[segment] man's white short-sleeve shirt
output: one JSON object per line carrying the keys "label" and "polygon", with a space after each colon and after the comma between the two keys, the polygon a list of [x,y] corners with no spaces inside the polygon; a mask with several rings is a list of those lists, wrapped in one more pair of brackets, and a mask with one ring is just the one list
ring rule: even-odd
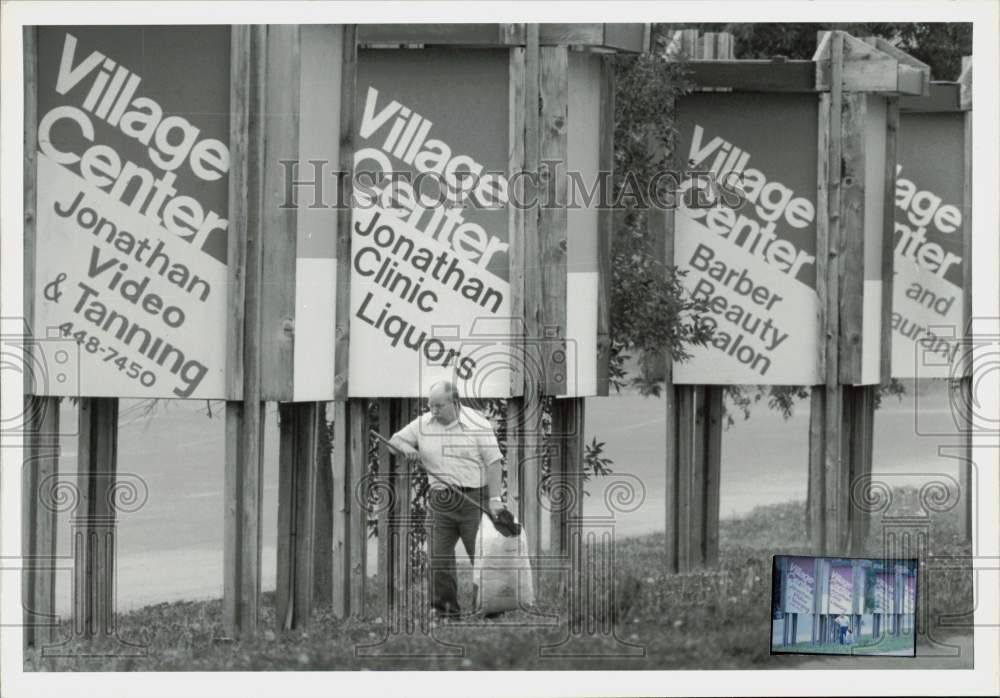
{"label": "man's white short-sleeve shirt", "polygon": [[[449,485],[464,487],[481,487],[486,485],[487,467],[499,461],[502,457],[491,423],[482,415],[469,407],[462,407],[459,411],[459,417],[447,426],[435,420],[429,412],[419,416],[393,435],[419,451],[426,470],[437,475]],[[443,487],[432,475],[429,479],[431,487]]]}

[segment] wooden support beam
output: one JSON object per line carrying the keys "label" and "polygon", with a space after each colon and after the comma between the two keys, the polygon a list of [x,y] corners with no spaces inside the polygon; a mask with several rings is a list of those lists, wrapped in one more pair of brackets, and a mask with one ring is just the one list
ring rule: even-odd
{"label": "wooden support beam", "polygon": [[823,429],[825,414],[824,402],[825,390],[820,386],[813,386],[810,391],[810,412],[808,436],[808,466],[805,523],[807,535],[813,552],[820,549],[820,541],[824,540],[825,532],[825,520],[823,516],[825,496],[823,485],[823,472],[824,436]]}
{"label": "wooden support beam", "polygon": [[258,115],[265,130],[262,181],[263,191],[260,218],[262,229],[262,274],[267,283],[267,292],[261,296],[261,362],[269,368],[261,374],[262,400],[267,401],[287,401],[293,399],[294,346],[296,309],[297,207],[279,205],[291,198],[286,192],[285,171],[277,163],[299,159],[299,128],[301,53],[300,25],[288,24],[268,26],[265,111]]}
{"label": "wooden support beam", "polygon": [[586,415],[584,398],[569,398],[564,409],[565,419],[563,420],[564,434],[564,443],[563,472],[571,498],[571,506],[567,505],[564,509],[563,514],[561,549],[568,555],[570,532],[575,528],[579,528],[583,516],[584,488],[583,469],[586,443],[585,436]]}
{"label": "wooden support beam", "polygon": [[866,509],[858,504],[865,502],[864,493],[857,484],[870,482],[872,467],[875,403],[878,385],[866,385],[846,389],[850,392],[851,412],[850,424],[845,424],[845,432],[850,434],[849,453],[850,461],[849,494],[850,508],[849,512],[850,550],[851,555],[863,556],[865,552],[865,544],[870,528],[870,516]]}
{"label": "wooden support beam", "polygon": [[[662,360],[664,368],[664,383],[665,491],[664,525],[665,529],[664,572],[671,573],[682,571],[679,546],[681,518],[680,506],[681,502],[680,487],[683,470],[680,457],[680,444],[678,437],[680,430],[679,405],[679,392],[683,389],[673,384],[673,360],[669,351],[664,351]],[[661,263],[664,274],[672,273],[675,259],[675,210],[671,208],[650,207],[647,214],[647,233],[653,242],[653,248],[657,261]],[[691,39],[690,31],[696,36],[697,30],[682,30],[676,38],[685,42],[682,52],[687,53]],[[655,145],[655,140],[650,137],[650,143]]]}
{"label": "wooden support beam", "polygon": [[543,426],[543,408],[541,400],[535,393],[527,396],[520,401],[523,406],[520,425],[521,433],[522,455],[520,473],[521,505],[521,520],[527,537],[529,552],[533,560],[542,552],[542,511],[540,495],[541,469],[544,457],[545,444]]}
{"label": "wooden support beam", "polygon": [[[525,374],[522,360],[526,328],[524,316],[525,300],[525,264],[526,258],[525,239],[526,211],[520,206],[508,206],[509,260],[509,277],[511,320],[510,332],[511,342],[510,350],[515,358],[511,361],[510,386],[510,396],[521,396],[524,391]],[[526,97],[527,81],[526,48],[515,47],[510,50],[508,100],[508,158],[507,173],[512,190],[509,194],[514,201],[526,201],[524,179],[518,174],[526,170],[526,136],[527,106]],[[537,71],[537,50],[533,69]],[[533,86],[537,88],[537,79]]]}
{"label": "wooden support beam", "polygon": [[[262,268],[262,201],[265,142],[265,129],[260,115],[266,112],[267,42],[268,27],[262,26],[233,28],[231,55],[235,67],[231,96],[246,113],[231,115],[230,136],[237,141],[238,158],[232,163],[239,171],[231,174],[229,200],[237,226],[229,228],[230,244],[239,246],[244,252],[230,262],[230,278],[238,281],[233,290],[242,302],[236,307],[230,297],[230,310],[242,315],[242,322],[229,319],[227,344],[241,344],[227,351],[227,373],[234,370],[240,379],[239,390],[231,383],[231,400],[226,403],[226,458],[224,488],[224,624],[232,636],[254,637],[259,617],[261,528],[263,413],[261,390],[260,336]],[[241,354],[242,360],[238,369],[232,364]]]}
{"label": "wooden support beam", "polygon": [[[723,400],[723,388],[719,386],[673,386],[672,381],[672,363],[667,356],[665,377],[667,456],[667,567],[669,571],[685,572],[695,567],[714,564],[718,561],[718,536]],[[649,211],[649,221],[657,240],[661,229],[665,245],[656,245],[665,270],[673,266],[673,211]],[[719,59],[732,59],[732,35],[709,32],[694,43],[698,59],[714,63]]]}
{"label": "wooden support beam", "polygon": [[[390,557],[390,521],[392,514],[392,504],[378,508],[377,523],[377,575],[380,598],[383,608],[388,609],[392,592],[392,563]],[[377,431],[386,438],[390,438],[399,429],[391,415],[393,400],[385,398],[377,399]],[[398,493],[393,489],[391,453],[388,448],[378,447],[377,454],[378,481],[397,497]]]}
{"label": "wooden support beam", "polygon": [[459,46],[488,48],[523,44],[525,39],[525,24],[421,24],[364,24],[358,26],[358,39],[361,44],[396,45],[410,44]]}
{"label": "wooden support beam", "polygon": [[571,410],[566,404],[569,400],[554,400],[550,417],[551,433],[548,453],[549,457],[549,549],[553,555],[563,555],[568,548],[568,541],[563,537],[566,533],[564,509],[567,496],[571,496],[567,491],[568,485],[566,473],[569,466],[566,457],[566,441],[559,436],[565,432],[565,421],[572,416],[568,414]]}
{"label": "wooden support beam", "polygon": [[[410,619],[407,601],[409,597],[406,591],[412,583],[409,542],[411,509],[411,472],[406,459],[390,456],[389,463],[392,490],[394,494],[388,525],[389,540],[387,548],[388,562],[387,574],[392,586],[388,599],[390,632],[402,633],[406,620]],[[413,416],[409,400],[394,399],[389,401],[389,416],[388,423],[393,434],[407,424]]]}
{"label": "wooden support beam", "polygon": [[[899,61],[891,56],[842,31],[834,31],[822,40],[813,58],[816,65],[816,89],[821,91],[832,90],[835,84],[845,91],[868,92],[883,92],[896,93],[899,88]],[[841,48],[838,54],[834,54],[833,47],[838,44]],[[834,62],[840,62],[838,69],[833,67]]]}
{"label": "wooden support beam", "polygon": [[[542,392],[545,387],[544,363],[539,338],[544,337],[543,266],[535,262],[541,248],[540,211],[527,210],[524,221],[524,318],[526,334],[524,363],[525,367],[524,397],[513,401],[510,406],[517,410],[515,423],[508,423],[508,436],[512,427],[518,431],[518,448],[514,454],[520,456],[520,462],[514,465],[518,470],[521,520],[528,538],[529,552],[534,558],[541,549],[541,516],[539,496],[540,463],[544,446],[542,435]],[[542,132],[540,105],[541,52],[539,44],[539,24],[528,24],[525,56],[525,171],[530,174],[540,172]],[[542,194],[539,186],[532,184],[530,175],[525,181],[526,200],[538,201]]]}
{"label": "wooden support beam", "polygon": [[540,25],[540,33],[539,38],[541,46],[560,46],[579,45],[596,46],[603,45],[604,35],[604,25],[600,23],[576,23],[572,24],[560,23],[545,23]]}
{"label": "wooden support beam", "polygon": [[677,559],[677,567],[679,572],[691,571],[695,561],[695,555],[691,548],[691,540],[692,508],[695,491],[693,485],[694,442],[695,386],[683,385],[674,388],[677,399],[677,415],[678,427],[675,433],[677,448],[677,482],[676,507],[677,531],[676,535]]}
{"label": "wooden support beam", "polygon": [[[409,467],[405,458],[397,458],[390,453],[386,453],[386,464],[393,495],[392,503],[388,510],[385,524],[386,536],[385,544],[386,606],[388,613],[386,620],[390,627],[390,632],[401,633],[407,596],[404,591],[409,584],[409,550],[407,535],[409,531],[410,487]],[[379,420],[382,425],[382,406],[386,409],[384,426],[380,426],[383,436],[389,438],[406,424],[409,413],[405,400],[397,399],[379,401]],[[382,547],[379,552],[381,566]],[[379,468],[383,467],[380,459]]]}
{"label": "wooden support beam", "polygon": [[346,618],[350,611],[350,566],[351,562],[350,531],[351,520],[350,513],[351,492],[350,485],[350,413],[354,406],[348,401],[336,401],[334,405],[333,482],[333,549],[332,562],[333,568],[332,607],[334,615],[339,618]]}
{"label": "wooden support beam", "polygon": [[[895,58],[899,62],[901,67],[905,67],[921,74],[922,78],[919,84],[922,96],[928,96],[932,77],[932,71],[930,65],[903,51],[886,40],[877,36],[876,43],[876,47],[883,52]],[[900,93],[910,94],[910,92],[900,89]]]}
{"label": "wooden support beam", "polygon": [[251,56],[251,30],[246,24],[231,27],[230,72],[230,113],[229,138],[230,166],[228,176],[227,294],[226,386],[226,395],[228,400],[239,400],[243,398],[244,378],[244,313],[246,297],[246,275],[247,269],[246,246],[250,200],[249,184],[250,118],[251,104],[260,88],[256,83],[261,77],[259,64],[254,67],[257,72],[252,73]]}
{"label": "wooden support beam", "polygon": [[925,71],[911,66],[900,64],[897,69],[897,88],[896,92],[899,94],[927,96],[929,90],[929,71]]}
{"label": "wooden support beam", "polygon": [[817,261],[817,272],[826,275],[826,298],[820,298],[826,312],[824,320],[825,362],[825,374],[823,463],[825,539],[819,552],[827,554],[839,549],[843,530],[842,519],[846,514],[841,503],[840,476],[843,465],[841,437],[843,390],[839,382],[840,292],[840,270],[844,249],[844,237],[842,233],[842,164],[843,140],[842,121],[843,99],[844,33],[834,32],[831,42],[832,85],[830,93],[829,146],[827,181],[829,202],[827,212],[829,221],[824,265],[820,266],[819,254]]}
{"label": "wooden support beam", "polygon": [[25,395],[24,427],[26,433],[22,471],[22,555],[24,562],[22,602],[24,610],[24,646],[43,647],[53,642],[59,622],[55,604],[55,560],[57,553],[57,536],[58,514],[55,492],[59,475],[59,446],[56,442],[59,432],[59,398]]}
{"label": "wooden support beam", "polygon": [[117,517],[115,511],[113,494],[117,478],[118,398],[81,398],[79,405],[79,433],[77,490],[79,499],[71,522],[74,532],[74,576],[72,613],[75,635],[90,637],[114,635],[114,579]]}
{"label": "wooden support beam", "polygon": [[843,237],[841,233],[842,121],[843,95],[841,74],[843,62],[843,33],[835,32],[822,37],[820,50],[830,51],[833,78],[831,93],[820,97],[818,159],[817,220],[817,292],[820,300],[821,362],[824,372],[824,385],[813,389],[810,419],[808,520],[813,550],[819,554],[832,553],[843,545],[842,537],[846,524],[846,509],[841,492],[842,460],[842,442],[841,438],[843,389],[840,384],[838,343],[840,334],[840,266],[843,253]]}
{"label": "wooden support beam", "polygon": [[637,53],[651,50],[650,43],[651,38],[650,34],[651,28],[650,24],[631,22],[627,23],[604,23],[604,35],[601,47],[618,51]]}
{"label": "wooden support beam", "polygon": [[[597,396],[606,396],[610,395],[611,323],[611,292],[613,271],[611,265],[614,225],[613,211],[609,205],[602,205],[598,213],[598,296],[597,321]],[[615,83],[614,62],[606,56],[602,62],[600,116],[599,127],[600,141],[598,161],[598,175],[601,179],[600,201],[610,204],[613,191],[615,110]]]}
{"label": "wooden support beam", "polygon": [[704,565],[709,566],[717,565],[719,557],[719,535],[720,513],[722,437],[724,421],[724,386],[706,386],[705,419],[706,438],[704,464],[704,490],[705,494],[703,548]]}
{"label": "wooden support beam", "polygon": [[925,97],[929,95],[931,76],[931,70],[930,66],[898,48],[882,37],[871,36],[864,39],[865,43],[876,48],[881,52],[893,58],[898,62],[897,83],[897,90],[900,94],[919,95]]}
{"label": "wooden support beam", "polygon": [[567,175],[565,168],[568,157],[568,49],[564,46],[541,46],[539,54],[540,139],[539,185],[542,193],[538,215],[538,228],[534,253],[527,263],[541,265],[530,277],[539,282],[526,297],[529,312],[541,315],[541,333],[532,335],[539,343],[544,370],[544,395],[560,395],[566,391],[567,380],[566,347],[567,221]]}
{"label": "wooden support beam", "polygon": [[[438,46],[481,48],[523,46],[528,42],[527,25],[521,23],[507,24],[373,24],[359,25],[359,43],[366,46],[383,47],[415,47]],[[540,26],[540,44],[544,46],[579,46],[623,52],[640,52],[649,50],[650,26],[643,23],[545,23]]]}
{"label": "wooden support beam", "polygon": [[349,569],[350,589],[350,615],[355,618],[364,618],[366,613],[365,598],[367,579],[366,570],[367,562],[368,514],[367,496],[369,481],[368,477],[369,433],[368,402],[367,398],[356,398],[351,400],[349,419],[350,434],[349,463],[350,472],[349,481],[350,490],[346,496],[350,497],[349,509],[350,525],[348,531],[348,543],[351,552]]}
{"label": "wooden support beam", "polygon": [[697,89],[714,89],[723,88],[735,91],[758,92],[816,92],[815,77],[815,65],[812,61],[798,60],[787,61],[765,60],[698,60],[688,61],[691,78]]}
{"label": "wooden support beam", "polygon": [[691,438],[690,459],[685,465],[690,473],[689,508],[689,522],[687,526],[690,538],[689,551],[691,568],[703,567],[704,563],[705,529],[704,522],[706,498],[705,493],[705,460],[708,431],[706,423],[707,416],[706,401],[707,386],[702,385],[684,386],[685,391],[690,390],[692,397],[692,405],[690,417],[692,423],[689,430],[682,422],[681,438]]}
{"label": "wooden support beam", "polygon": [[[522,207],[510,206],[508,212],[510,271],[511,342],[510,349],[512,355],[510,397],[507,402],[506,475],[507,505],[519,521],[524,521],[521,471],[524,459],[521,417],[523,411],[526,382],[533,373],[525,371],[527,347],[525,343],[528,327],[525,309],[527,283],[526,262],[529,228],[533,239],[537,230],[537,217],[534,211],[523,211]],[[528,110],[528,104],[538,104],[538,46],[537,25],[527,25],[531,46],[511,48],[509,66],[509,124],[508,141],[509,145],[508,174],[511,178],[512,196],[524,201],[536,190],[521,177],[514,178],[514,174],[537,167],[538,153],[538,109]],[[533,153],[529,165],[529,140]]]}
{"label": "wooden support beam", "polygon": [[962,110],[961,101],[962,85],[957,82],[931,82],[928,96],[902,96],[898,98],[900,112],[904,113],[913,112],[923,113],[940,112],[953,112]]}
{"label": "wooden support beam", "polygon": [[838,264],[839,309],[838,358],[840,384],[858,384],[862,383],[864,286],[865,211],[865,144],[866,94],[854,92],[844,94],[840,130],[840,178],[837,184],[840,200],[839,227],[841,258]]}
{"label": "wooden support beam", "polygon": [[972,70],[973,62],[971,56],[962,56],[961,71],[958,81],[960,86],[959,101],[959,108],[964,111],[971,111],[973,97],[972,90],[973,85],[972,78]]}
{"label": "wooden support beam", "polygon": [[[59,398],[40,395],[47,386],[32,385],[29,371],[24,376],[23,428],[25,433],[22,469],[22,555],[26,562],[22,580],[25,632],[23,638],[25,646],[43,646],[53,640],[53,625],[59,624],[55,612],[55,571],[53,562],[56,552],[57,513],[51,495],[59,469]],[[34,322],[34,294],[35,290],[37,186],[37,82],[38,78],[37,27],[25,27],[23,31],[24,80],[23,223],[24,227],[23,266],[23,332],[27,335],[43,335]]]}
{"label": "wooden support beam", "polygon": [[349,358],[350,348],[352,233],[351,229],[353,192],[355,142],[354,115],[357,69],[357,25],[345,25],[343,32],[343,58],[342,62],[339,149],[340,156],[339,171],[344,174],[338,194],[340,205],[337,216],[337,248],[336,299],[334,305],[336,336],[334,356],[334,398],[338,401],[347,400],[349,393]]}
{"label": "wooden support beam", "polygon": [[[23,318],[26,332],[35,335],[34,314],[35,272],[37,237],[37,163],[38,141],[38,80],[37,27],[23,27],[23,77],[24,81],[23,146],[23,222],[24,226],[23,243]],[[36,394],[43,392],[32,385],[24,385],[25,393]],[[26,382],[30,376],[29,372],[24,374]]]}
{"label": "wooden support beam", "polygon": [[318,403],[318,413],[316,497],[314,524],[314,570],[313,605],[317,608],[324,608],[329,606],[332,600],[332,571],[333,527],[332,434],[327,421],[327,408],[330,403]]}
{"label": "wooden support beam", "polygon": [[649,46],[648,25],[641,23],[577,23],[573,24],[545,23],[540,25],[540,42],[542,46],[582,46],[607,49],[622,52],[641,52],[647,50]]}
{"label": "wooden support beam", "polygon": [[[324,522],[329,520],[330,497],[318,498],[318,436],[324,427],[322,403],[311,402],[298,404],[284,403],[279,408],[280,419],[277,588],[276,593],[276,620],[279,628],[305,627],[313,607],[313,592],[317,579],[317,562],[330,560],[326,550],[317,556],[317,507],[324,506]],[[268,167],[264,176],[264,200],[270,202],[264,220],[266,232],[263,242],[263,277],[268,280],[270,290],[262,300],[262,360],[271,370],[264,373],[263,399],[288,400],[295,398],[295,363],[296,281],[298,248],[298,220],[296,207],[284,207],[278,203],[295,198],[288,192],[283,168]],[[300,158],[300,126],[302,54],[301,28],[296,25],[284,25],[270,29],[265,163],[276,163]]]}
{"label": "wooden support beam", "polygon": [[898,98],[888,98],[886,116],[884,187],[882,213],[883,217],[881,267],[882,294],[880,351],[880,375],[882,383],[888,383],[892,376],[892,309],[894,293],[895,225],[895,203],[898,135],[900,110]]}
{"label": "wooden support beam", "polygon": [[524,518],[523,476],[521,472],[524,461],[524,446],[522,418],[524,406],[524,397],[513,397],[507,400],[506,425],[507,429],[505,458],[506,462],[506,473],[507,505],[518,521],[523,522]]}
{"label": "wooden support beam", "polygon": [[[258,402],[244,402],[226,403],[226,460],[224,484],[224,592],[223,615],[225,625],[231,636],[254,637],[259,617],[261,525],[263,426],[264,403]],[[249,391],[245,394],[254,395],[257,391]]]}
{"label": "wooden support beam", "polygon": [[279,458],[278,525],[277,552],[277,579],[275,597],[275,613],[278,628],[283,630],[307,626],[313,606],[313,592],[315,580],[315,514],[317,498],[317,471],[318,437],[321,427],[322,403],[308,402],[304,403],[280,403],[279,408],[279,425],[280,435]]}
{"label": "wooden support beam", "polygon": [[672,363],[668,354],[664,394],[665,435],[666,439],[665,468],[665,571],[669,573],[679,572],[679,511],[678,502],[680,478],[680,467],[677,441],[674,438],[679,426],[677,389],[672,382]]}
{"label": "wooden support beam", "polygon": [[570,535],[574,522],[578,522],[583,512],[583,459],[585,446],[584,429],[584,398],[567,398],[554,400],[551,422],[553,440],[559,445],[550,451],[550,492],[554,493],[550,511],[550,548],[556,555],[565,556],[569,555]]}

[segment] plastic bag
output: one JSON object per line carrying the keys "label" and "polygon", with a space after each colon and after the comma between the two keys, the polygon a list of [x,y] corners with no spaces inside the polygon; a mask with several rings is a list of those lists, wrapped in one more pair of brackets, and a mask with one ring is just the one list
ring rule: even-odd
{"label": "plastic bag", "polygon": [[474,561],[473,576],[477,589],[477,605],[482,613],[489,614],[529,607],[534,601],[534,590],[527,538],[523,526],[519,536],[508,538],[496,531],[490,518],[484,514],[480,523]]}

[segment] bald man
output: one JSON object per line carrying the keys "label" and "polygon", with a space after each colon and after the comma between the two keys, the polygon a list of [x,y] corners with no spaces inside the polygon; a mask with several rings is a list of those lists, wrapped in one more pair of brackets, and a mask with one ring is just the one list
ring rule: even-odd
{"label": "bald man", "polygon": [[432,608],[443,618],[456,617],[461,611],[458,601],[455,567],[455,549],[458,539],[462,541],[469,558],[473,560],[481,510],[458,495],[459,491],[495,515],[505,507],[501,497],[502,470],[500,450],[490,422],[473,409],[461,406],[457,387],[450,382],[441,381],[433,384],[428,392],[429,412],[422,414],[393,435],[390,441],[412,465],[421,467],[428,471],[431,551],[430,559]]}

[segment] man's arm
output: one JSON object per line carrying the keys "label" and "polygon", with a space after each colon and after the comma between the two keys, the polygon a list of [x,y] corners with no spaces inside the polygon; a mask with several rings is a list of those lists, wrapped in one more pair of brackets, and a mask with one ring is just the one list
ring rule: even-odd
{"label": "man's arm", "polygon": [[417,431],[419,416],[390,437],[392,446],[397,449],[411,466],[418,466],[422,465],[422,461],[420,457],[418,449]]}

